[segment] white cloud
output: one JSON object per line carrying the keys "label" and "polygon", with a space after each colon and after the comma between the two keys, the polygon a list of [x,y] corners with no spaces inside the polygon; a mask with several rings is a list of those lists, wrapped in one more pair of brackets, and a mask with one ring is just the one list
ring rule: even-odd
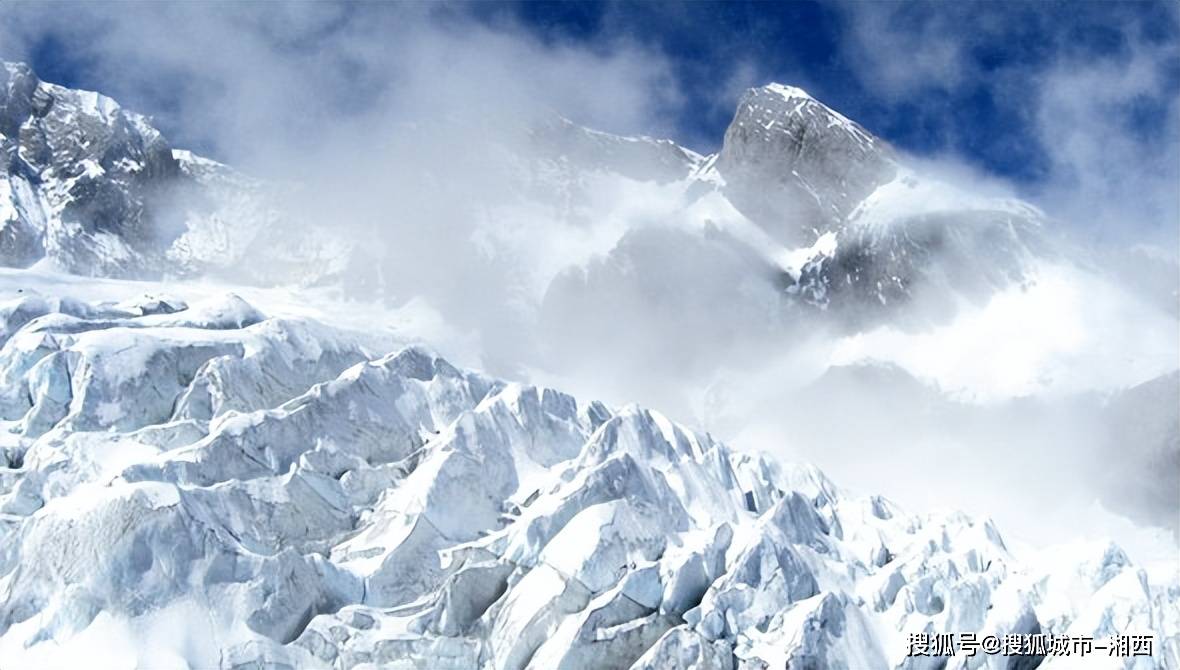
{"label": "white cloud", "polygon": [[[1162,246],[1175,256],[1180,239],[1180,83],[1176,79],[1180,42],[1147,36],[1146,21],[1159,20],[1145,10],[1162,9],[1174,32],[1180,24],[1180,9],[1173,3],[1135,6],[1091,5],[1078,9],[1083,13],[1101,13],[1085,28],[1112,31],[1122,47],[1102,50],[1086,45],[1075,32],[1079,23],[1060,15],[1061,7],[1030,4],[993,4],[851,3],[844,5],[847,30],[842,43],[845,57],[855,64],[861,84],[892,102],[938,92],[953,99],[982,88],[999,107],[1028,122],[1028,130],[1011,129],[1018,140],[1029,131],[1050,171],[1042,182],[1023,189],[1069,228],[1089,239],[1122,244],[1146,242]],[[1151,133],[1133,133],[1128,129],[1140,123],[1131,110],[1150,101],[1163,107],[1163,127]],[[976,55],[979,49],[1000,47],[997,63],[985,68]],[[941,160],[973,163],[973,158],[948,148]],[[1004,128],[996,128],[996,143],[1013,140]]]}

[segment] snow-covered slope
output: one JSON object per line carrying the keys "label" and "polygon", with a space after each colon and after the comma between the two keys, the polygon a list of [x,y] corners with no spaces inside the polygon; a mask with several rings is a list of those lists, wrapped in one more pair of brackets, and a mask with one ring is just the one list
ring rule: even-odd
{"label": "snow-covered slope", "polygon": [[[0,479],[0,651],[6,667],[64,667],[108,661],[112,667],[252,667],[587,668],[841,668],[1032,667],[1038,659],[908,657],[909,633],[962,632],[1090,636],[1153,635],[1154,657],[1088,657],[1089,667],[1170,668],[1180,661],[1180,586],[1155,583],[1115,546],[1078,547],[1068,553],[1023,553],[1007,546],[993,523],[959,514],[910,515],[883,498],[843,492],[816,469],[738,452],[641,407],[612,408],[549,389],[500,381],[460,369],[419,347],[383,355],[365,350],[355,335],[306,321],[269,318],[234,295],[192,304],[164,296],[101,304],[28,294],[4,303],[0,414],[6,425]],[[1040,667],[1078,667],[1074,658],[1049,657]]]}

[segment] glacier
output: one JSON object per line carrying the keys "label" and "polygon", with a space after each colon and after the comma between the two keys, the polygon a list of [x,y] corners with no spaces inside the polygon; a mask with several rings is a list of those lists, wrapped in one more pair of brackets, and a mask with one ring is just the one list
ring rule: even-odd
{"label": "glacier", "polygon": [[362,337],[309,320],[270,318],[234,294],[195,301],[156,295],[105,303],[28,294],[1,304],[4,438],[0,476],[0,656],[8,667],[70,666],[102,647],[121,651],[106,659],[111,667],[692,668],[1080,667],[1072,657],[936,657],[907,655],[909,633],[977,631],[981,634],[1153,635],[1154,657],[1086,657],[1087,667],[1154,668],[1180,663],[1180,583],[1156,583],[1117,546],[1098,543],[1062,550],[1014,551],[991,521],[957,513],[912,515],[883,497],[843,491],[816,468],[736,450],[640,406],[615,407],[458,368],[421,346],[378,355]]}

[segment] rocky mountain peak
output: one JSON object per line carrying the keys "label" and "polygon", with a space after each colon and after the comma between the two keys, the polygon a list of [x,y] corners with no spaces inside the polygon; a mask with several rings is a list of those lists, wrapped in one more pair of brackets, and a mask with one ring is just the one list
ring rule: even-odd
{"label": "rocky mountain peak", "polygon": [[4,63],[0,70],[0,264],[20,267],[48,257],[57,265],[74,273],[93,275],[120,275],[148,273],[161,262],[159,249],[169,241],[162,208],[152,204],[166,200],[181,174],[167,142],[145,117],[124,110],[113,100],[96,92],[76,90],[41,81],[26,63]]}
{"label": "rocky mountain peak", "polygon": [[897,168],[892,149],[886,143],[799,88],[773,83],[746,91],[726,132],[715,167],[725,179],[727,195],[742,212],[785,242],[807,241],[808,231],[829,229],[847,218],[859,203],[878,186],[894,178]]}

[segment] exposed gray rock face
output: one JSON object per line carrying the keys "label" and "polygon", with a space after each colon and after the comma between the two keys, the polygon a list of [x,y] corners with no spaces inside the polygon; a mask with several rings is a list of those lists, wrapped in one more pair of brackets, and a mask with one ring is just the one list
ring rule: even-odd
{"label": "exposed gray rock face", "polygon": [[181,230],[165,205],[172,200],[180,171],[167,142],[142,116],[123,110],[112,100],[96,93],[73,90],[40,81],[25,64],[0,64],[0,264],[23,267],[45,256],[72,273],[95,275],[142,276],[160,272],[163,250]]}
{"label": "exposed gray rock face", "polygon": [[882,141],[800,89],[777,84],[747,90],[741,99],[736,114],[727,130],[715,166],[725,181],[725,194],[747,216],[784,241],[795,243],[810,242],[815,236],[845,221],[861,201],[896,175],[897,167],[892,150]]}
{"label": "exposed gray rock face", "polygon": [[1030,267],[1049,254],[1035,220],[1021,213],[1008,211],[939,211],[895,220],[882,227],[850,225],[834,236],[835,250],[816,253],[787,284],[786,291],[813,306],[836,309],[840,317],[859,325],[905,314],[896,307],[907,305],[917,296],[925,309],[914,320],[950,317],[957,313],[959,298],[982,304],[997,291],[1029,280]]}

